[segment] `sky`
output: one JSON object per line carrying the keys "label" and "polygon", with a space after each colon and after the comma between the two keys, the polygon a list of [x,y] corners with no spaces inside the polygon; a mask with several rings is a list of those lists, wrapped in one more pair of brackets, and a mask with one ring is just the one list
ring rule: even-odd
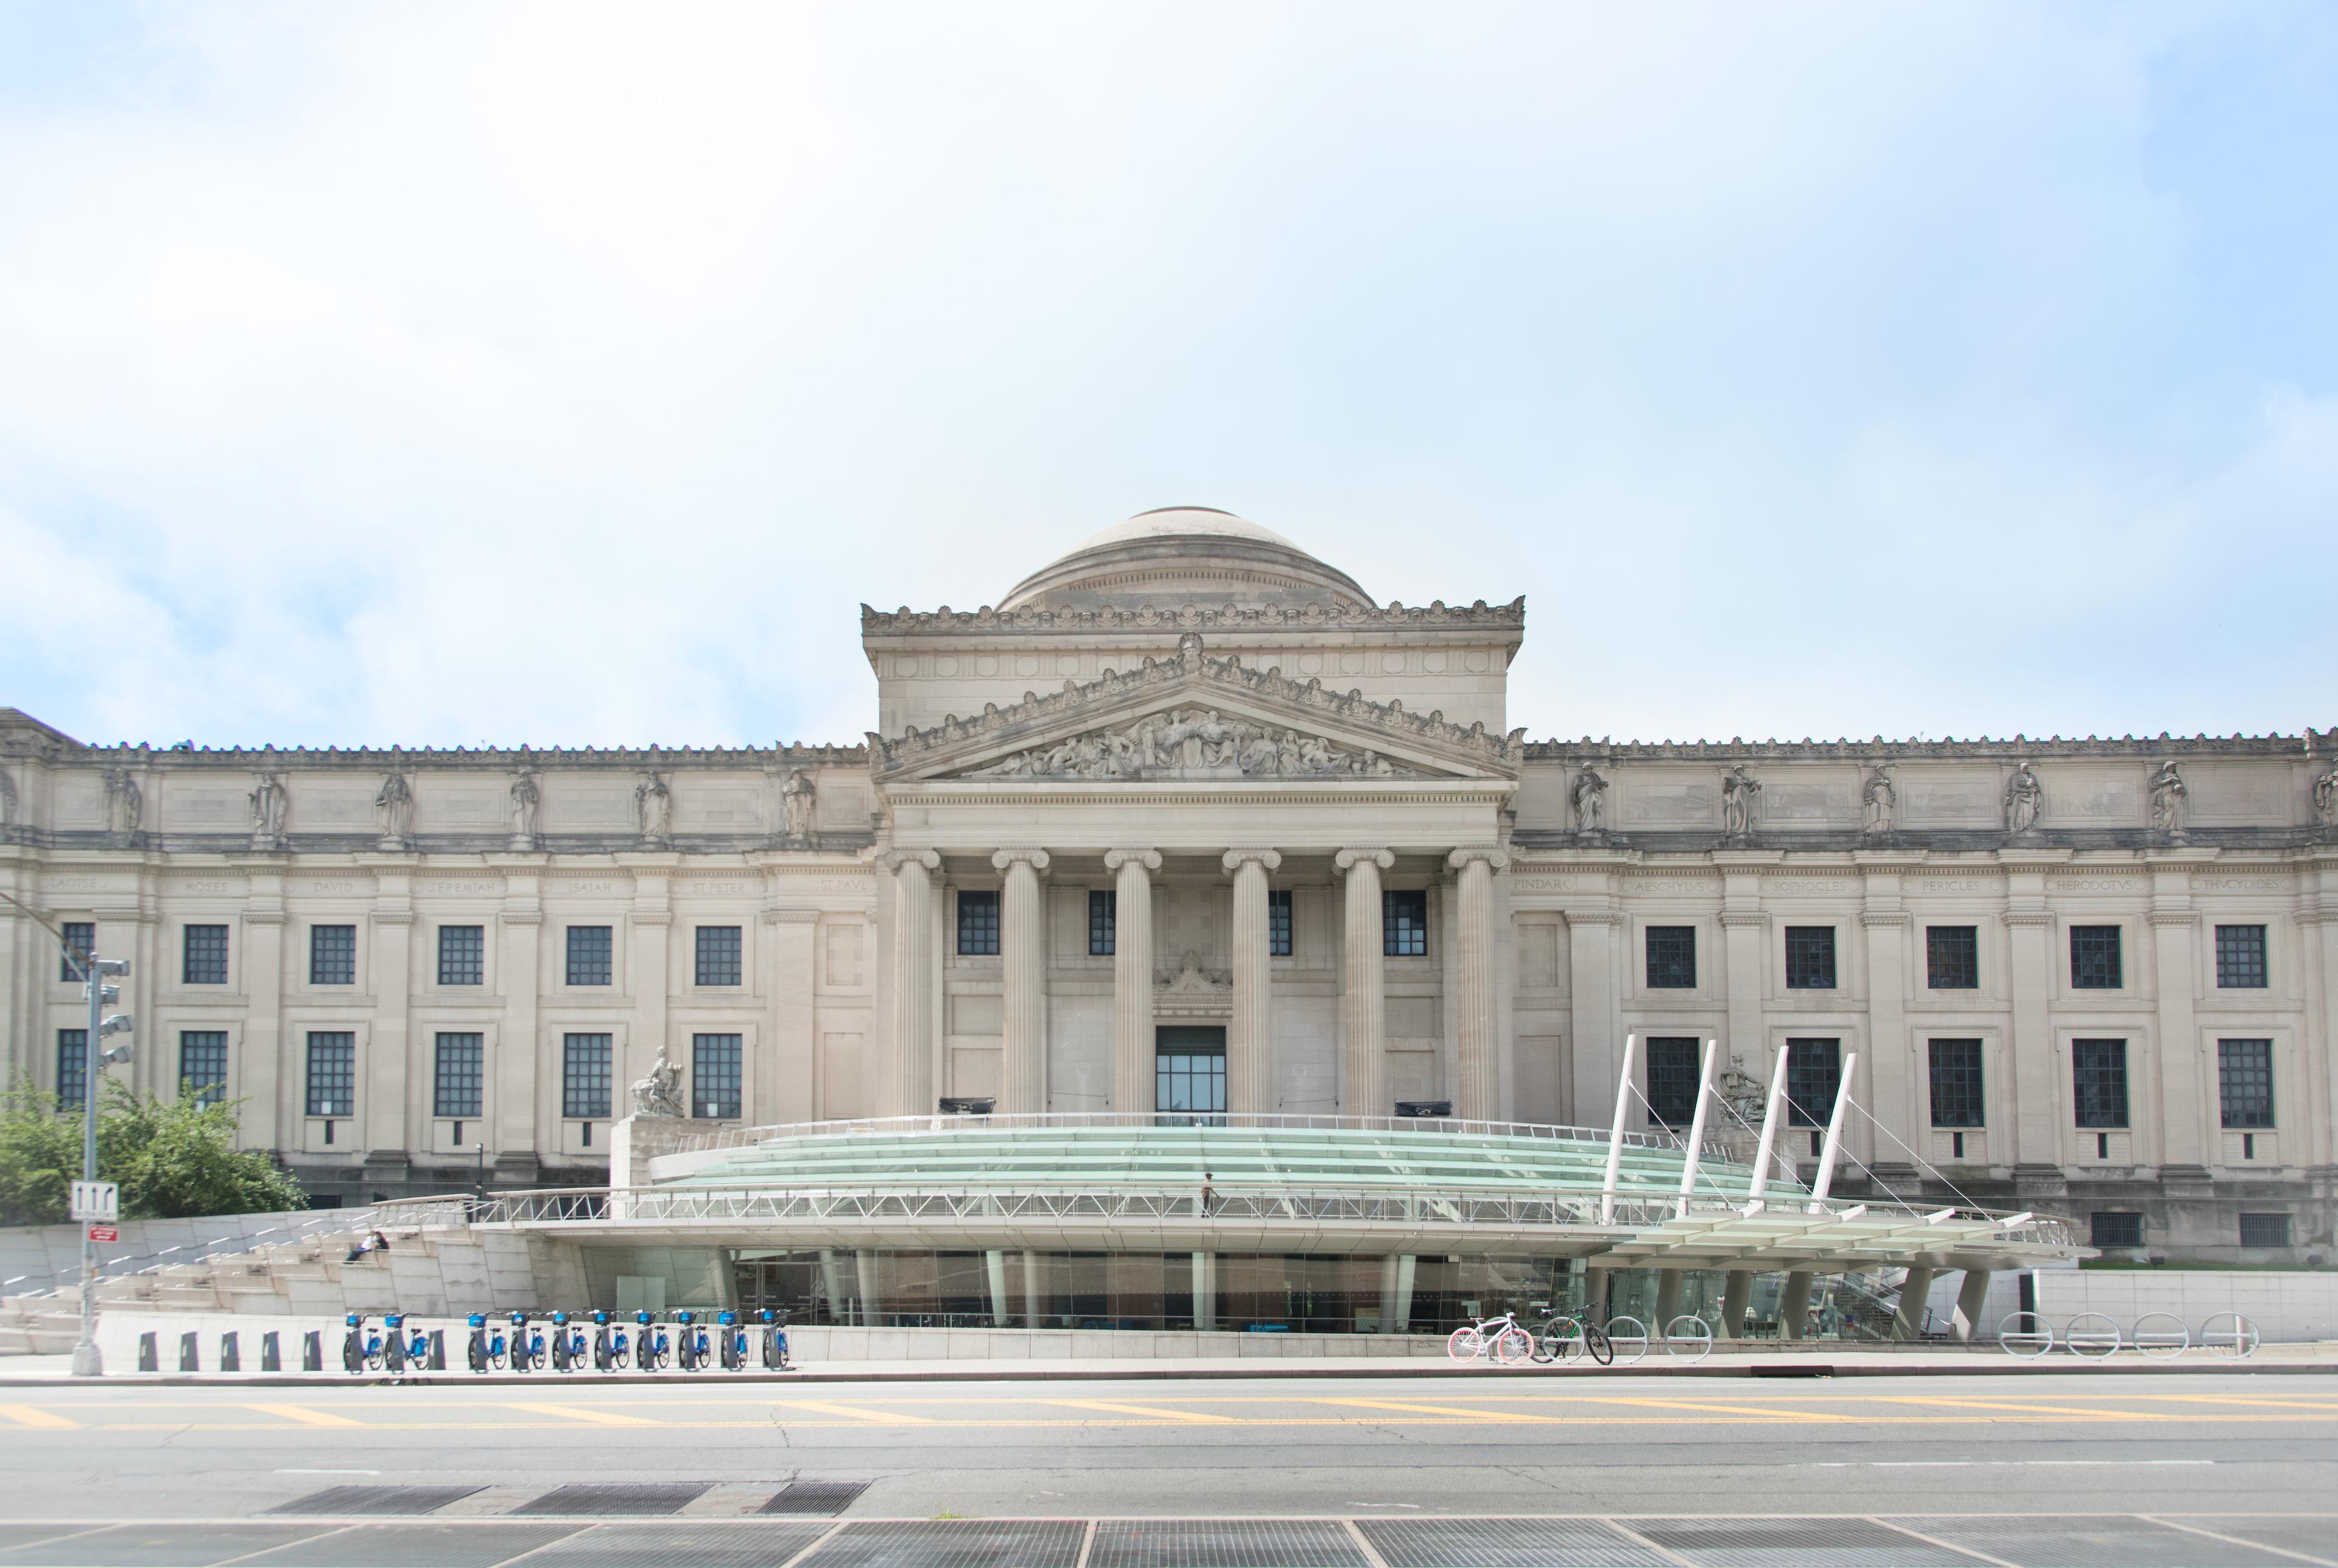
{"label": "sky", "polygon": [[2327,5],[1211,4],[135,5],[10,0],[0,5],[0,699],[85,741],[262,745],[687,745],[857,740],[875,717],[856,605],[973,608],[1119,518],[1172,504],[1236,511],[1346,569],[1382,603],[1528,599],[1509,711],[1535,739],[2289,733],[2338,720],[2338,7]]}

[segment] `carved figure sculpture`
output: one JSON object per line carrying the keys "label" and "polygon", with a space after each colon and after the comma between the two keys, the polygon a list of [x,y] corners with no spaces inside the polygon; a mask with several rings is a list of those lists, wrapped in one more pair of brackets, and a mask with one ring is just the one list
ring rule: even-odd
{"label": "carved figure sculpture", "polygon": [[2035,832],[2042,804],[2042,786],[2025,759],[2019,762],[2008,783],[2004,798],[2006,827],[2009,833],[2017,836]]}
{"label": "carved figure sculpture", "polygon": [[2153,831],[2165,835],[2175,836],[2183,833],[2188,800],[2188,789],[2180,775],[2177,763],[2172,760],[2164,762],[2149,782]]}
{"label": "carved figure sculpture", "polygon": [[679,1097],[682,1071],[678,1065],[670,1062],[666,1046],[662,1042],[656,1060],[646,1075],[631,1086],[635,1115],[649,1118],[687,1118],[688,1111]]}
{"label": "carved figure sculpture", "polygon": [[1233,771],[1249,778],[1370,777],[1418,776],[1418,770],[1402,768],[1370,750],[1348,750],[1321,737],[1261,726],[1207,709],[1185,709],[1151,715],[1120,730],[1094,731],[1013,754],[978,771],[977,776],[1079,779],[1135,778],[1167,773]]}
{"label": "carved figure sculpture", "polygon": [[0,829],[12,826],[15,823],[19,792],[13,778],[5,769],[0,769]]}
{"label": "carved figure sculpture", "polygon": [[104,782],[108,821],[111,831],[118,835],[134,834],[142,827],[143,808],[142,790],[127,769],[116,768],[105,770]]}
{"label": "carved figure sculpture", "polygon": [[272,770],[261,773],[249,798],[250,815],[255,843],[264,845],[280,845],[284,839],[289,816],[289,793],[280,779]]}
{"label": "carved figure sculpture", "polygon": [[817,787],[810,773],[801,769],[790,773],[781,789],[781,799],[787,839],[801,843],[809,841],[811,835],[817,800]]}
{"label": "carved figure sculpture", "polygon": [[1576,832],[1586,836],[1598,836],[1604,831],[1604,793],[1609,786],[1588,762],[1583,764],[1569,788]]}
{"label": "carved figure sculpture", "polygon": [[639,828],[644,841],[664,844],[670,838],[671,820],[671,795],[669,787],[659,774],[653,770],[644,774],[637,784],[635,793]]}
{"label": "carved figure sculpture", "polygon": [[2332,769],[2319,776],[2313,786],[2313,799],[2318,820],[2323,827],[2338,827],[2338,764],[2333,764]]}
{"label": "carved figure sculpture", "polygon": [[1893,829],[1896,812],[1896,788],[1889,776],[1887,766],[1879,764],[1871,771],[1863,787],[1862,796],[1865,810],[1865,832],[1870,836],[1879,837],[1890,834]]}
{"label": "carved figure sculpture", "polygon": [[414,814],[414,800],[410,783],[401,772],[392,772],[385,777],[374,803],[377,831],[385,841],[403,844],[410,838]]}
{"label": "carved figure sculpture", "polygon": [[1724,833],[1729,838],[1744,838],[1751,834],[1754,799],[1763,787],[1747,772],[1744,765],[1740,763],[1723,778]]}
{"label": "carved figure sculpture", "polygon": [[540,784],[533,771],[524,770],[515,776],[509,787],[509,806],[514,839],[533,843],[537,838],[541,800]]}

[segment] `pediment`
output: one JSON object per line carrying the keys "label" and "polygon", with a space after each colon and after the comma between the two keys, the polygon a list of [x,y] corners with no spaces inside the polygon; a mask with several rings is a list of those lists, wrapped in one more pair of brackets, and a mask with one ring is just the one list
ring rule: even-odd
{"label": "pediment", "polygon": [[1022,702],[889,739],[869,734],[871,757],[881,778],[1082,783],[1100,781],[1329,782],[1343,779],[1517,779],[1524,731],[1504,737],[1445,722],[1440,713],[1413,714],[1396,702],[1383,704],[1243,664],[1238,657],[1208,658],[1198,636],[1188,635],[1173,659],[1145,659],[1140,667],[1046,695],[1028,692]]}

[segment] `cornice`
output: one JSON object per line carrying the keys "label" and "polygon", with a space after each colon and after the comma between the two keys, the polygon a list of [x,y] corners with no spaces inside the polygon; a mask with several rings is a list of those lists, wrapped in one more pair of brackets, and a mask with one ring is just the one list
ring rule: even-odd
{"label": "cornice", "polygon": [[863,640],[935,633],[1092,634],[1109,632],[1150,631],[1173,633],[1193,631],[1269,630],[1281,632],[1410,631],[1467,630],[1494,632],[1513,640],[1523,635],[1525,600],[1523,594],[1507,605],[1490,605],[1481,599],[1468,606],[1449,606],[1439,600],[1425,607],[1408,607],[1395,601],[1384,607],[1353,603],[1203,606],[1190,603],[1173,608],[1068,610],[1036,607],[1000,610],[986,605],[974,612],[954,611],[946,605],[933,612],[917,612],[905,605],[891,612],[860,605]]}
{"label": "cornice", "polygon": [[1616,741],[1606,739],[1528,740],[1523,746],[1528,763],[1605,764],[1638,760],[1724,762],[1763,760],[1832,760],[1867,764],[1936,759],[2014,761],[2066,758],[2266,757],[2324,764],[2338,749],[2338,727],[2324,732],[2306,731],[2304,735],[2117,737],[1979,739],[1783,740]]}

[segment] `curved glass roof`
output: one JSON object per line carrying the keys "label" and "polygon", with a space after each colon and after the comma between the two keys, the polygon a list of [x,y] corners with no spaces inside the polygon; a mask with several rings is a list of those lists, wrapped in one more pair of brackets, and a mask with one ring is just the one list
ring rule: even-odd
{"label": "curved glass roof", "polygon": [[[1605,1141],[1441,1131],[1190,1125],[992,1127],[974,1120],[915,1127],[781,1132],[747,1147],[725,1151],[666,1185],[851,1189],[884,1188],[1194,1187],[1208,1173],[1218,1188],[1326,1185],[1352,1188],[1599,1191],[1608,1151]],[[1625,1144],[1618,1195],[1670,1196],[1678,1191],[1685,1152],[1678,1147]],[[1699,1166],[1698,1196],[1744,1199],[1749,1189],[1751,1168],[1707,1154]]]}

